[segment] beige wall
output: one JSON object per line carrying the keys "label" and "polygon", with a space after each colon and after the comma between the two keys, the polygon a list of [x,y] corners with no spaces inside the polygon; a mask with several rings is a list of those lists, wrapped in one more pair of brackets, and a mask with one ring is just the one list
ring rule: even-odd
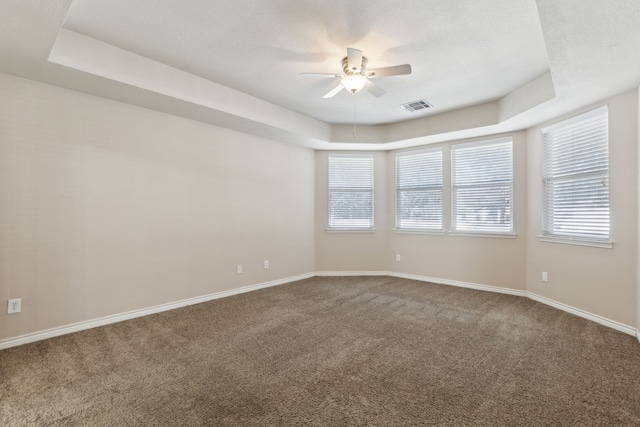
{"label": "beige wall", "polygon": [[[0,301],[22,297],[22,314],[6,315],[6,308],[0,309],[0,340],[86,320],[312,272],[314,268],[314,151],[127,105],[0,74],[0,274]],[[244,275],[235,275],[236,264],[244,264]],[[264,259],[270,260],[270,270],[263,270]]]}
{"label": "beige wall", "polygon": [[[359,235],[351,233],[335,234],[326,232],[326,210],[327,152],[316,152],[316,267],[318,271],[388,271],[431,278],[501,287],[524,291],[633,327],[640,326],[640,282],[636,280],[638,267],[638,171],[639,119],[638,94],[635,90],[614,97],[601,103],[558,118],[554,122],[608,102],[610,118],[610,189],[612,249],[542,242],[536,237],[541,233],[542,185],[541,177],[542,153],[541,129],[546,123],[528,130],[512,133],[514,144],[514,226],[516,239],[450,236],[446,232],[450,227],[450,143],[430,145],[443,147],[444,177],[444,235],[394,233],[394,152],[376,153],[376,233]],[[541,283],[542,271],[548,272],[548,283]],[[395,262],[395,254],[401,255],[401,262]]]}
{"label": "beige wall", "polygon": [[[390,249],[395,261],[395,254],[401,255],[401,261],[392,263],[392,272],[418,275],[427,277],[524,290],[525,286],[524,274],[526,262],[526,223],[527,219],[526,160],[526,141],[524,132],[516,132],[508,135],[499,135],[475,140],[485,140],[503,136],[511,136],[513,140],[514,178],[514,225],[515,239],[506,238],[453,236],[447,233],[451,228],[451,179],[450,154],[453,143],[439,144],[443,150],[443,217],[444,235],[412,234],[394,233],[391,238]],[[390,152],[388,156],[388,171],[387,182],[390,202],[394,204],[395,180],[394,172],[395,152]],[[394,206],[392,206],[389,227],[394,228]]]}
{"label": "beige wall", "polygon": [[[327,159],[330,152],[316,152],[316,267],[319,272],[352,271],[386,271],[524,290],[525,255],[526,243],[526,144],[524,131],[512,134],[514,143],[514,228],[517,235],[515,239],[398,233],[393,232],[395,221],[395,152],[375,152],[375,233],[327,233]],[[450,230],[450,151],[451,143],[431,145],[443,147],[443,198],[443,221],[445,230]],[[397,254],[401,255],[401,262],[394,261]]]}
{"label": "beige wall", "polygon": [[[542,141],[541,130],[546,124],[527,130],[528,150],[527,156],[529,176],[528,182],[529,194],[529,218],[527,256],[527,289],[536,294],[630,326],[636,325],[636,285],[638,201],[637,169],[638,149],[638,110],[637,91],[633,91],[608,99],[609,111],[610,194],[610,234],[613,245],[612,249],[543,242],[536,237],[541,233],[542,191],[541,171],[542,165]],[[557,121],[604,104],[604,102],[553,121]],[[548,271],[548,284],[541,281],[542,271]]]}
{"label": "beige wall", "polygon": [[[327,233],[327,152],[310,150],[0,74],[0,301],[22,297],[23,313],[10,316],[0,309],[0,340],[114,314],[317,271],[392,272],[523,290],[629,325],[640,325],[638,226],[639,101],[636,90],[609,99],[610,116],[611,208],[613,249],[540,242],[541,184],[541,126],[510,134],[514,141],[514,225],[517,238],[511,239],[394,233],[394,152],[374,152],[375,188],[375,233]],[[444,229],[450,229],[450,143],[443,143],[444,171]],[[244,264],[244,275],[235,275],[235,264]],[[541,271],[549,272],[549,284],[540,282]],[[264,259],[270,260],[270,270],[261,268]]]}
{"label": "beige wall", "polygon": [[385,152],[374,152],[374,220],[375,232],[327,232],[328,218],[328,156],[332,153],[319,150],[316,154],[315,216],[316,270],[322,272],[350,271],[357,272],[389,271],[388,243],[390,214],[392,214],[387,188],[387,165]]}

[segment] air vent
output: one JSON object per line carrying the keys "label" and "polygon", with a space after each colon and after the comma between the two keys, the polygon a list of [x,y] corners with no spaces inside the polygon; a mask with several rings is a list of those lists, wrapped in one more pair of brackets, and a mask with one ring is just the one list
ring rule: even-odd
{"label": "air vent", "polygon": [[401,107],[405,110],[411,112],[413,112],[430,108],[434,107],[431,104],[425,100],[417,100],[419,101],[408,102],[410,103],[402,104]]}

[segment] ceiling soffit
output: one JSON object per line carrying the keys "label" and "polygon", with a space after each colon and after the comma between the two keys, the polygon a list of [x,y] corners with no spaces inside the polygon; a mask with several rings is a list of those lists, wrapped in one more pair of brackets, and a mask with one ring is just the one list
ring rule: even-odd
{"label": "ceiling soffit", "polygon": [[[151,0],[112,0],[58,1],[50,13],[42,13],[39,0],[11,1],[8,7],[41,30],[24,38],[24,26],[3,25],[0,53],[11,60],[0,66],[0,71],[206,122],[318,149],[389,149],[519,130],[639,85],[640,81],[640,31],[640,6],[633,0],[620,1],[610,6],[594,0],[492,1],[481,10],[477,2],[458,0],[449,2],[421,1],[397,11],[386,2],[370,0],[359,14],[358,2],[312,1],[300,5],[276,0],[260,2],[247,13],[245,3],[222,0],[159,5]],[[299,77],[300,72],[337,72],[346,47],[362,48],[372,68],[411,62],[414,74],[377,80],[388,94],[376,99],[365,93],[343,93],[328,101],[320,97],[335,82]],[[415,113],[403,112],[399,104],[425,98],[436,107]],[[240,34],[232,29],[239,19],[246,24]]]}

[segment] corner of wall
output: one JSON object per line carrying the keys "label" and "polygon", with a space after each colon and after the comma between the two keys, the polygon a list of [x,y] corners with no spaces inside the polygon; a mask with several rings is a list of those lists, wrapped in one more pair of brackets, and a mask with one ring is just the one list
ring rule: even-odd
{"label": "corner of wall", "polygon": [[[637,238],[638,244],[636,267],[636,328],[638,331],[637,338],[640,343],[640,215],[637,216],[638,225],[638,234]],[[640,164],[640,87],[638,87],[635,92],[636,96],[637,117],[636,140],[636,145],[638,148],[638,155],[636,161],[639,166]],[[640,171],[637,171],[636,180],[639,192],[640,192]],[[640,213],[640,193],[638,196],[638,212]]]}

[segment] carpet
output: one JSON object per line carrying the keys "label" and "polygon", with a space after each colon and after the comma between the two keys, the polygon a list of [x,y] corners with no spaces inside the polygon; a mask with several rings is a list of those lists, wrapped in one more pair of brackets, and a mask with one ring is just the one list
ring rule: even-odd
{"label": "carpet", "polygon": [[633,337],[525,298],[391,277],[317,277],[169,311],[0,351],[0,426],[290,426],[417,426],[605,426],[640,425],[640,345]]}

